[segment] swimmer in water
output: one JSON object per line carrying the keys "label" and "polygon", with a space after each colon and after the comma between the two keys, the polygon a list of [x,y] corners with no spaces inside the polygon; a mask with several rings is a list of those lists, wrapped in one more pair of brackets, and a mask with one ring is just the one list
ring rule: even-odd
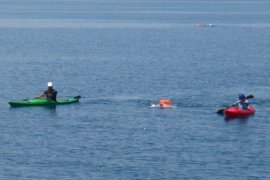
{"label": "swimmer in water", "polygon": [[172,102],[169,100],[165,99],[161,99],[159,102],[159,104],[151,104],[150,107],[154,107],[163,108],[172,107]]}

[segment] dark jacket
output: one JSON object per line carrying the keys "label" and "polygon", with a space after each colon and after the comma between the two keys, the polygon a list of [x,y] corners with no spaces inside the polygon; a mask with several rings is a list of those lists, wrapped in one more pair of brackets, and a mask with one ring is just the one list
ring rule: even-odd
{"label": "dark jacket", "polygon": [[57,91],[53,89],[48,90],[44,91],[43,95],[47,98],[52,100],[55,101],[57,100]]}

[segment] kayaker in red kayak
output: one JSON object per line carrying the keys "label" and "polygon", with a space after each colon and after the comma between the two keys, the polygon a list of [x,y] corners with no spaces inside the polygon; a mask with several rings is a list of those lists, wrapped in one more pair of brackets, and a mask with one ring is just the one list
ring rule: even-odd
{"label": "kayaker in red kayak", "polygon": [[249,103],[248,105],[248,100],[246,98],[244,94],[239,94],[239,100],[235,103],[232,105],[230,106],[233,107],[237,107],[237,105],[240,109],[244,109],[244,110],[248,109]]}
{"label": "kayaker in red kayak", "polygon": [[42,95],[36,98],[40,98],[45,97],[51,100],[56,101],[57,99],[57,92],[54,88],[53,90],[53,86],[52,82],[48,82],[48,89],[44,91]]}
{"label": "kayaker in red kayak", "polygon": [[249,106],[248,100],[246,99],[251,99],[255,97],[253,95],[245,96],[244,94],[240,94],[239,96],[239,100],[235,103],[226,108],[220,109],[217,112],[217,114],[224,115],[228,118],[233,117],[245,117],[251,115],[253,115],[255,112],[255,108],[253,106]]}

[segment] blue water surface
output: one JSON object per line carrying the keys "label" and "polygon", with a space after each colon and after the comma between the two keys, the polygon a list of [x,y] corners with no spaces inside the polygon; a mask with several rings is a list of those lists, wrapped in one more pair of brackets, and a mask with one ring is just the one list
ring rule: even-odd
{"label": "blue water surface", "polygon": [[[231,1],[198,0],[194,1],[158,0],[44,0],[1,0],[0,13],[0,81],[1,87],[0,114],[0,179],[270,179],[270,127],[269,123],[270,89],[270,52],[270,2],[265,0],[241,0]],[[8,102],[13,99],[22,99],[34,97],[41,94],[46,88],[47,81],[52,81],[58,92],[58,98],[65,98],[78,95],[82,96],[80,103],[54,107],[39,107],[10,108]],[[215,113],[218,109],[223,108],[236,100],[239,93],[252,94],[256,97],[250,101],[257,109],[256,115],[247,119],[238,119],[227,121]],[[172,99],[176,107],[168,109],[149,108],[149,104],[157,103],[160,98]],[[206,27],[197,27],[204,23]],[[214,27],[207,27],[210,22]]]}

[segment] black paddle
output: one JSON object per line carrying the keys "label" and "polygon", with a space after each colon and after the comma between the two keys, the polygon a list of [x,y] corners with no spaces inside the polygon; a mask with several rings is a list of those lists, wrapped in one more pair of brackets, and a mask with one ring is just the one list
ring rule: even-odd
{"label": "black paddle", "polygon": [[[80,99],[81,98],[80,94],[79,96],[72,97],[75,99]],[[47,99],[47,100],[55,102],[58,102],[53,100],[52,100],[48,98]]]}
{"label": "black paddle", "polygon": [[79,96],[75,96],[74,99],[80,99],[81,98],[80,94]]}
{"label": "black paddle", "polygon": [[[228,106],[227,108],[219,109],[217,112],[217,114],[223,115],[224,111],[225,110],[229,108],[230,107],[232,106]],[[252,95],[248,95],[250,96],[245,97],[245,99],[250,99],[255,97]]]}
{"label": "black paddle", "polygon": [[[81,98],[80,94],[79,96],[72,97],[75,99],[80,99]],[[26,101],[30,99],[24,99],[21,101]],[[33,98],[35,99],[39,99],[41,97],[35,97],[37,98]],[[48,100],[50,100],[49,98]]]}

